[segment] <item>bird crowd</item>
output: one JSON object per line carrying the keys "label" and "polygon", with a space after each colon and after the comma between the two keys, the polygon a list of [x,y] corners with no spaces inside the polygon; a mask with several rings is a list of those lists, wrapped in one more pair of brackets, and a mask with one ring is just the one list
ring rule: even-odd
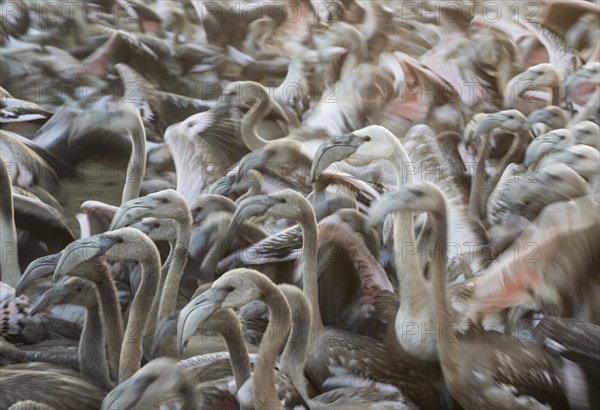
{"label": "bird crowd", "polygon": [[[20,1],[0,1],[0,218],[0,409],[575,409],[597,409],[600,402],[600,2],[583,0],[494,1],[404,0],[276,0],[270,1],[138,0]],[[119,174],[107,185],[91,177],[109,161]]]}

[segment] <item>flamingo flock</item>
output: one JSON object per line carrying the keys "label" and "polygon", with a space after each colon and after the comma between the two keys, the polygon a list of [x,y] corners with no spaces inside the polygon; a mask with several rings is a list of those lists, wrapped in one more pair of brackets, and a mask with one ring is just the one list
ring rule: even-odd
{"label": "flamingo flock", "polygon": [[600,401],[600,3],[586,0],[482,1],[315,0],[233,1],[112,0],[39,2],[24,0],[0,2],[0,243],[0,409],[535,409],[596,409]]}

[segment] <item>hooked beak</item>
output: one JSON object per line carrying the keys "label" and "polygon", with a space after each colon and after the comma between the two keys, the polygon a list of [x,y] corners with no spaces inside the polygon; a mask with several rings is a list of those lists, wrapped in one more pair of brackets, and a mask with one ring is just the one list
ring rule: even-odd
{"label": "hooked beak", "polygon": [[527,70],[514,77],[506,84],[505,89],[510,91],[504,95],[504,106],[508,106],[516,101],[512,99],[517,97],[527,89],[537,84],[538,78],[540,75],[540,73],[531,70]]}
{"label": "hooked beak", "polygon": [[538,122],[532,123],[528,122],[526,125],[530,130],[530,134],[534,139],[550,131],[551,131],[550,127],[544,123],[542,122]]}
{"label": "hooked beak", "polygon": [[530,144],[526,151],[523,162],[526,168],[528,168],[535,163],[553,147],[554,143],[551,141],[546,141],[542,139],[538,138],[533,140]]}
{"label": "hooked beak", "polygon": [[313,160],[310,173],[310,178],[311,184],[315,182],[329,165],[347,158],[355,152],[364,141],[352,134],[348,134],[333,138],[321,145],[318,149]]}
{"label": "hooked beak", "polygon": [[177,324],[177,347],[180,354],[182,354],[189,341],[199,326],[221,308],[223,302],[229,294],[227,290],[211,288],[196,297],[181,310]]}
{"label": "hooked beak", "polygon": [[17,287],[15,290],[15,295],[21,295],[28,288],[30,284],[37,280],[48,276],[52,274],[61,256],[59,253],[41,257],[31,262],[27,267],[21,278]]}
{"label": "hooked beak", "polygon": [[248,198],[241,202],[232,217],[229,227],[229,232],[234,232],[241,223],[253,216],[265,214],[274,204],[282,203],[280,199],[267,195],[257,195]]}
{"label": "hooked beak", "polygon": [[154,223],[150,222],[141,221],[136,223],[129,225],[130,228],[136,229],[147,235],[155,228]]}
{"label": "hooked beak", "polygon": [[498,114],[489,114],[480,120],[477,128],[474,135],[479,136],[488,133],[493,129],[501,125],[504,120],[502,115]]}
{"label": "hooked beak", "polygon": [[254,151],[246,155],[240,160],[235,178],[234,183],[239,183],[242,179],[247,178],[251,178],[248,176],[252,174],[247,171],[252,169],[256,169],[262,166],[267,162],[269,158],[269,154],[265,150],[261,149],[261,150]]}
{"label": "hooked beak", "polygon": [[40,297],[32,308],[30,314],[33,315],[37,314],[37,313],[46,309],[51,306],[69,302],[66,300],[67,292],[65,292],[63,286],[56,286],[48,290]]}
{"label": "hooked beak", "polygon": [[103,254],[116,243],[116,240],[104,234],[97,235],[81,239],[71,243],[59,254],[60,258],[56,266],[53,277],[55,283],[62,277],[70,273],[81,264],[97,257]]}
{"label": "hooked beak", "polygon": [[109,228],[109,230],[114,230],[120,228],[125,227],[144,218],[147,210],[152,207],[145,205],[143,201],[139,199],[135,199],[130,203],[123,204],[117,211],[113,218]]}

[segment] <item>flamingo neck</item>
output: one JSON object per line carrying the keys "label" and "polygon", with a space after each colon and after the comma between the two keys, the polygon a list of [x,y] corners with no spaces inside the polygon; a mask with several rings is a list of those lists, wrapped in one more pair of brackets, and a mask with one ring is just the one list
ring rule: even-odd
{"label": "flamingo neck", "polygon": [[143,348],[145,357],[149,359],[152,357],[152,348],[153,340],[158,322],[158,316],[159,308],[162,297],[164,286],[168,272],[171,266],[175,246],[175,242],[169,240],[170,251],[168,256],[161,268],[158,289],[153,301],[149,316],[149,321],[145,329],[143,337]]}
{"label": "flamingo neck", "polygon": [[504,98],[506,96],[507,88],[510,81],[512,68],[513,64],[513,60],[508,51],[503,48],[502,53],[502,57],[499,63],[497,73],[497,79],[496,83],[499,91]]}
{"label": "flamingo neck", "polygon": [[129,133],[132,143],[132,149],[127,169],[125,184],[123,191],[121,204],[122,204],[132,199],[139,197],[140,190],[146,167],[146,135],[143,123],[141,118],[139,115],[135,115],[135,125],[133,131]]}
{"label": "flamingo neck", "polygon": [[555,106],[560,106],[564,100],[564,88],[562,84],[562,81],[558,80],[557,79],[557,83],[553,86],[551,88],[552,97],[551,104]]}
{"label": "flamingo neck", "polygon": [[241,323],[234,311],[230,309],[222,309],[213,315],[214,318],[220,321],[221,334],[224,339],[226,344],[237,389],[239,389],[251,376],[251,369],[249,355],[243,337]]}
{"label": "flamingo neck", "polygon": [[258,123],[264,119],[271,110],[273,106],[266,90],[261,87],[259,90],[260,95],[257,96],[257,100],[243,117],[241,121],[241,132],[242,140],[249,150],[254,151],[259,150],[269,142],[258,135]]}
{"label": "flamingo neck", "polygon": [[89,298],[90,302],[86,309],[86,316],[80,340],[78,352],[80,367],[80,371],[90,378],[99,387],[106,390],[110,390],[114,387],[110,379],[109,374],[108,363],[106,359],[105,342],[104,334],[106,330],[105,322],[101,316],[98,304],[98,295],[94,292],[90,292]]}
{"label": "flamingo neck", "polygon": [[17,240],[16,227],[14,219],[14,211],[12,193],[12,185],[6,168],[4,162],[0,158],[0,183],[2,187],[0,190],[0,237],[0,277],[1,281],[12,287],[17,287],[20,280],[21,274],[17,250]]}
{"label": "flamingo neck", "polygon": [[118,377],[119,359],[123,337],[123,319],[117,295],[117,290],[106,261],[99,259],[96,264],[97,279],[94,281],[97,288],[101,303],[102,315],[106,319],[104,323],[105,332],[104,332],[107,345],[109,363],[110,363],[111,376],[115,381]]}
{"label": "flamingo neck", "polygon": [[154,249],[146,257],[139,261],[141,268],[141,279],[140,284],[132,302],[121,350],[119,373],[119,384],[126,380],[139,370],[142,357],[142,337],[145,326],[148,320],[148,313],[152,302],[156,294],[158,285],[160,268],[160,258],[158,250]]}
{"label": "flamingo neck", "polygon": [[[420,264],[414,230],[414,213],[411,211],[402,211],[400,212],[395,212],[392,216],[394,224],[394,251],[397,277],[400,288],[401,307],[409,312],[411,311],[411,307],[418,304],[427,290],[423,279],[420,274]],[[407,153],[404,148],[398,140],[394,139],[393,143],[394,151],[393,159],[396,159],[392,162],[396,172],[398,189],[407,184],[413,183],[413,174],[412,163]]]}
{"label": "flamingo neck", "polygon": [[0,241],[2,253],[0,257],[0,261],[1,281],[16,289],[19,283],[21,275],[20,265],[18,260],[16,227],[12,215],[12,197],[10,200],[10,208],[11,218],[5,217],[3,209],[2,219],[0,222]]}
{"label": "flamingo neck", "polygon": [[[303,306],[296,302],[295,308],[290,307],[292,310],[292,327],[286,344],[283,352],[279,360],[281,371],[289,377],[293,384],[300,394],[302,398],[306,400],[310,398],[308,394],[306,380],[304,373],[304,368],[306,364],[308,349],[310,338],[311,318],[309,306],[306,304]],[[292,303],[288,295],[288,302]]]}
{"label": "flamingo neck", "polygon": [[434,253],[431,266],[432,300],[436,321],[442,331],[438,338],[438,342],[439,355],[442,360],[449,355],[449,351],[455,349],[457,329],[450,326],[447,299],[447,275],[446,271],[447,251],[447,239],[448,235],[447,224],[447,214],[446,207],[442,207],[433,217],[432,225],[434,236]]}
{"label": "flamingo neck", "polygon": [[160,304],[158,314],[158,323],[175,312],[180,282],[182,277],[187,260],[188,251],[191,238],[191,228],[192,220],[191,213],[188,208],[185,217],[178,221],[177,230],[177,237],[173,251],[173,255],[169,269],[165,281],[165,285],[160,300]]}
{"label": "flamingo neck", "polygon": [[514,135],[512,144],[508,151],[499,162],[497,166],[497,172],[494,178],[487,184],[480,202],[481,206],[480,211],[482,219],[487,216],[487,209],[486,204],[488,203],[488,199],[494,190],[505,171],[508,166],[515,161],[519,161],[519,157],[521,157],[526,149],[529,142],[526,133],[519,131]]}
{"label": "flamingo neck", "polygon": [[472,181],[469,202],[469,211],[472,216],[478,219],[481,217],[481,190],[483,189],[485,180],[485,164],[490,152],[489,133],[486,132],[482,137],[480,144],[475,172]]}
{"label": "flamingo neck", "polygon": [[[311,327],[311,336],[324,328],[321,316],[318,295],[319,297],[318,278],[318,251],[317,247],[318,241],[318,229],[315,215],[312,208],[308,207],[303,212],[304,217],[303,220],[298,221],[302,229],[303,235],[303,241],[302,254],[304,270],[303,279],[303,290],[312,308],[313,324]],[[311,337],[311,340],[316,340]]]}
{"label": "flamingo neck", "polygon": [[285,342],[291,321],[290,308],[284,296],[278,288],[272,285],[272,289],[267,290],[263,298],[263,302],[269,307],[270,315],[269,325],[265,331],[265,336],[261,342],[258,359],[255,364],[255,370],[253,378],[253,388],[255,400],[259,408],[277,408],[284,409],[281,405],[277,394],[275,390],[275,382],[274,365],[279,351]]}

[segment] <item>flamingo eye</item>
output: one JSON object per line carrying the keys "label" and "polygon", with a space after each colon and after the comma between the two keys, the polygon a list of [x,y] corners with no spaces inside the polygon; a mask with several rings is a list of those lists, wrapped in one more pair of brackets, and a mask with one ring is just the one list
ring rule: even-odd
{"label": "flamingo eye", "polygon": [[223,289],[228,292],[233,292],[235,290],[235,286],[231,285],[228,286]]}
{"label": "flamingo eye", "polygon": [[364,141],[368,142],[371,141],[371,137],[370,136],[366,136],[365,138],[364,136]]}

